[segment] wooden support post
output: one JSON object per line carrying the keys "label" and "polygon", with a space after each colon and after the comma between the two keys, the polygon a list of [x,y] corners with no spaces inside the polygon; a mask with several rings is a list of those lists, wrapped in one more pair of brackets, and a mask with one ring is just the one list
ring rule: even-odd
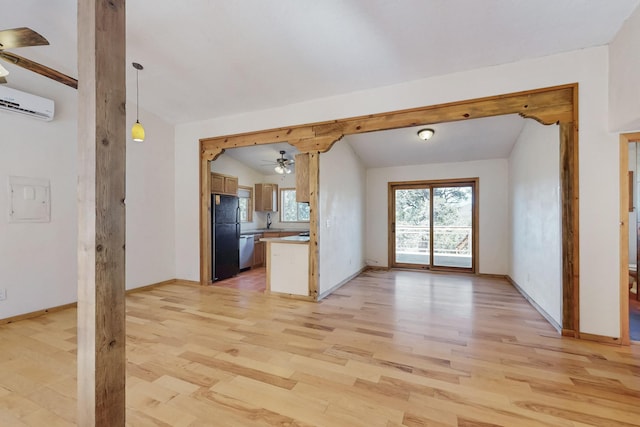
{"label": "wooden support post", "polygon": [[125,71],[125,0],[120,0],[78,1],[78,57],[79,61],[78,136],[78,341],[78,426],[125,426],[125,179],[126,106]]}
{"label": "wooden support post", "polygon": [[562,210],[562,225],[563,299],[562,322],[562,335],[579,337],[579,238],[579,229],[578,210],[579,206],[578,175],[578,158],[577,131],[573,122],[560,124],[560,171]]}
{"label": "wooden support post", "polygon": [[211,226],[211,213],[210,168],[209,158],[201,156],[199,169],[200,171],[200,222],[203,232],[200,237],[200,283],[204,286],[210,284],[213,278],[212,263],[213,257],[212,250],[211,235],[212,231]]}
{"label": "wooden support post", "polygon": [[319,170],[319,161],[320,153],[316,151],[309,153],[309,191],[310,221],[309,258],[309,296],[318,301],[319,291],[319,218],[319,205],[320,201],[319,194],[320,179]]}

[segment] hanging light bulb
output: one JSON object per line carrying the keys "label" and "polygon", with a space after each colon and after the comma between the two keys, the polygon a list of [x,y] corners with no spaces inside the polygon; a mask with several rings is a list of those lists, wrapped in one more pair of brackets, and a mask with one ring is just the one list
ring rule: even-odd
{"label": "hanging light bulb", "polygon": [[136,122],[133,126],[132,129],[132,137],[133,141],[139,142],[143,142],[145,137],[145,132],[143,127],[142,124],[141,125],[137,119]]}
{"label": "hanging light bulb", "polygon": [[131,132],[133,141],[140,142],[144,141],[145,136],[145,132],[143,127],[139,120],[139,80],[138,76],[139,70],[143,70],[143,66],[140,64],[135,62],[131,64],[136,70],[136,122],[133,126]]}

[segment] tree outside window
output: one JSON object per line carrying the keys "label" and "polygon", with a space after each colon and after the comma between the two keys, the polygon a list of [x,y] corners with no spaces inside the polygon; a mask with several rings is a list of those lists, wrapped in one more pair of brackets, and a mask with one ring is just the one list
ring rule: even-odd
{"label": "tree outside window", "polygon": [[309,222],[310,216],[309,205],[306,203],[300,203],[296,201],[296,190],[293,188],[283,188],[280,190],[281,206],[281,219],[280,217],[281,222]]}
{"label": "tree outside window", "polygon": [[238,188],[240,222],[252,222],[253,206],[252,199],[253,201],[253,191],[252,187],[240,186]]}

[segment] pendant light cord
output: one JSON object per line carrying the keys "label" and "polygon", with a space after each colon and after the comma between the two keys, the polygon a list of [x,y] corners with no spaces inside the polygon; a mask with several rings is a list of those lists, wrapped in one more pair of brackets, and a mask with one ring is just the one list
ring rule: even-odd
{"label": "pendant light cord", "polygon": [[139,122],[139,71],[136,67],[136,122]]}
{"label": "pendant light cord", "polygon": [[139,122],[139,71],[143,69],[142,65],[136,62],[131,63],[136,70],[136,122]]}

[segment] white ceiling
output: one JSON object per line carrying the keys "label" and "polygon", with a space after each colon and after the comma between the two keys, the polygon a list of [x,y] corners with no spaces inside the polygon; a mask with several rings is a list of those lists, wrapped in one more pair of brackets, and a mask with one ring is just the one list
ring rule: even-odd
{"label": "white ceiling", "polygon": [[[140,62],[146,68],[139,74],[141,119],[149,110],[171,124],[231,115],[465,70],[607,44],[639,4],[640,0],[319,0],[204,0],[172,1],[127,0],[127,98],[135,101],[135,72],[130,62]],[[436,125],[436,137],[428,145],[415,145],[414,129],[347,137],[355,150],[369,167],[412,162],[421,156],[434,161],[452,161],[482,157],[503,157],[518,125],[505,118],[496,118],[500,125],[490,125],[491,133],[479,121]],[[0,29],[28,26],[40,32],[52,45],[15,49],[16,53],[77,78],[77,0],[1,0]],[[30,79],[24,79],[26,71],[3,62],[10,73],[8,86],[28,91]],[[260,160],[278,157],[278,149],[270,146],[271,153],[257,153],[254,158]],[[389,155],[389,139],[394,143],[393,155]]]}
{"label": "white ceiling", "polygon": [[[373,168],[438,163],[507,158],[524,125],[526,120],[517,115],[502,116],[468,120],[460,122],[442,123],[434,125],[413,127],[345,136],[344,140],[348,142],[367,168]],[[424,141],[418,138],[417,131],[423,128],[432,128],[436,132],[430,140]]]}
{"label": "white ceiling", "polygon": [[[127,44],[128,98],[135,100],[135,71],[130,65],[133,60],[146,67],[140,74],[140,106],[173,124],[258,110],[323,97],[459,71],[610,43],[625,20],[639,4],[640,0],[335,0],[203,0],[171,1],[127,0]],[[29,26],[50,40],[50,46],[15,49],[16,53],[77,77],[77,0],[1,0],[0,29]],[[24,71],[8,64],[10,84]]]}
{"label": "white ceiling", "polygon": [[270,144],[254,146],[235,148],[225,150],[224,154],[229,156],[264,175],[275,175],[274,169],[276,165],[276,159],[281,158],[280,151],[285,151],[284,158],[295,160],[295,155],[300,152],[294,147],[287,143],[276,143]]}
{"label": "white ceiling", "polygon": [[[526,120],[517,115],[501,116],[467,120],[460,122],[442,123],[434,125],[413,127],[345,136],[338,144],[348,143],[361,160],[365,168],[374,168],[439,163],[508,158],[514,144],[521,132]],[[280,157],[279,150],[286,151],[285,158],[293,159],[299,150],[287,143],[278,143],[266,145],[227,149],[224,153],[264,175],[274,175],[275,160]],[[436,134],[428,141],[423,141],[417,137],[417,131],[426,127],[434,129]]]}

